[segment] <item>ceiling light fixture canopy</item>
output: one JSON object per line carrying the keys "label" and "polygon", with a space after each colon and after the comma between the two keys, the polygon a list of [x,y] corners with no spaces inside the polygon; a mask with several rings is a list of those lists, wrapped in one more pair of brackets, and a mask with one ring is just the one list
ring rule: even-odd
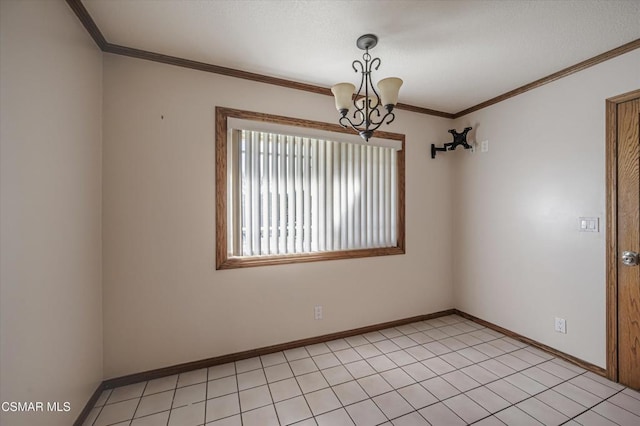
{"label": "ceiling light fixture canopy", "polygon": [[[356,46],[365,52],[363,56],[364,63],[359,60],[354,60],[352,66],[356,74],[359,70],[361,74],[360,86],[356,93],[354,84],[348,83],[339,83],[333,86],[331,90],[335,98],[336,108],[341,115],[339,122],[344,128],[351,127],[366,141],[370,139],[375,131],[385,122],[389,124],[395,119],[394,108],[397,103],[399,90],[403,82],[400,78],[392,77],[380,80],[377,85],[379,92],[375,89],[371,79],[371,72],[378,69],[381,63],[380,58],[372,58],[368,51],[377,45],[378,39],[376,35],[367,34],[358,38]],[[355,108],[351,118],[347,115],[352,106]],[[387,112],[382,116],[381,107]]]}

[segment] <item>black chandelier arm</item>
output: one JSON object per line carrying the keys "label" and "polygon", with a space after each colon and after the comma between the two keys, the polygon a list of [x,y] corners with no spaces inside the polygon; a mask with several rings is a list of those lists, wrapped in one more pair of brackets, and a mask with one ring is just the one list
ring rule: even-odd
{"label": "black chandelier arm", "polygon": [[339,123],[343,128],[347,128],[350,127],[354,130],[358,132],[362,130],[358,128],[362,123],[355,124],[345,115],[344,115],[339,119]]}
{"label": "black chandelier arm", "polygon": [[392,123],[395,119],[395,115],[393,112],[389,111],[383,118],[382,121],[383,121],[388,117],[390,117],[388,121],[385,123],[388,125]]}
{"label": "black chandelier arm", "polygon": [[365,124],[366,120],[365,114],[362,110],[358,109],[356,109],[353,114],[353,117],[354,121],[357,117],[359,113],[362,118],[357,124],[353,124],[353,123],[349,118],[349,121],[354,128],[361,125]]}
{"label": "black chandelier arm", "polygon": [[[345,128],[350,127],[359,132],[363,130],[368,131],[376,131],[387,119],[386,123],[387,125],[391,123],[395,120],[395,114],[390,111],[385,114],[380,121],[367,121],[363,120],[358,123],[354,123],[348,116],[344,115],[339,120],[340,125]],[[363,124],[366,124],[364,129],[358,128]],[[380,115],[379,109],[375,111]]]}
{"label": "black chandelier arm", "polygon": [[[366,77],[368,82],[367,88],[368,87],[370,87],[372,91],[375,96],[375,105],[374,105],[369,106],[373,109],[377,109],[381,104],[381,101],[380,96],[376,90],[371,79],[371,72],[369,72]],[[369,94],[366,95],[369,97]],[[378,61],[379,63],[379,60],[377,57]]]}
{"label": "black chandelier arm", "polygon": [[369,69],[369,71],[375,70],[377,71],[381,64],[381,60],[377,57],[372,59],[371,58]]}

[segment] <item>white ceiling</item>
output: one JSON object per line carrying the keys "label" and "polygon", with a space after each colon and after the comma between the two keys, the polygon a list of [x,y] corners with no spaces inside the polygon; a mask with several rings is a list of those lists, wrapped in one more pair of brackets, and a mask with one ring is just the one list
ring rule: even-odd
{"label": "white ceiling", "polygon": [[467,108],[629,42],[640,38],[640,0],[514,1],[457,0],[441,1],[371,0],[367,1],[293,0],[84,0],[83,3],[109,43],[326,87],[340,81],[349,81],[357,85],[360,79],[351,69],[351,62],[363,54],[354,43],[361,34],[372,33],[379,36],[379,44],[371,53],[382,60],[382,65],[373,75],[374,82],[389,75],[404,79],[399,101],[408,104],[453,113]]}

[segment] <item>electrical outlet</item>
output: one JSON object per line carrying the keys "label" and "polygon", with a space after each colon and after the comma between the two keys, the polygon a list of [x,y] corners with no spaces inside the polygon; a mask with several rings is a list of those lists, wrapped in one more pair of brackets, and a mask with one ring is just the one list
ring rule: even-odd
{"label": "electrical outlet", "polygon": [[566,321],[565,319],[556,317],[555,320],[555,331],[557,332],[566,334],[567,333],[566,328]]}
{"label": "electrical outlet", "polygon": [[323,309],[321,305],[316,305],[314,308],[314,319],[317,320],[322,320],[323,318]]}
{"label": "electrical outlet", "polygon": [[483,140],[485,141],[481,141],[480,146],[481,144],[481,148],[480,151],[483,152],[488,152],[489,150],[489,141],[487,140]]}

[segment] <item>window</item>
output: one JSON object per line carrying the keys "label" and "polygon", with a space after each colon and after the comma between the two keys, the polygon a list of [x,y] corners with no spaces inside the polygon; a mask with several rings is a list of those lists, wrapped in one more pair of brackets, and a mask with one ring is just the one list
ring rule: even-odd
{"label": "window", "polygon": [[220,269],[298,262],[399,254],[404,253],[404,135],[380,132],[368,143],[337,125],[222,108],[216,108],[216,232],[216,265]]}

